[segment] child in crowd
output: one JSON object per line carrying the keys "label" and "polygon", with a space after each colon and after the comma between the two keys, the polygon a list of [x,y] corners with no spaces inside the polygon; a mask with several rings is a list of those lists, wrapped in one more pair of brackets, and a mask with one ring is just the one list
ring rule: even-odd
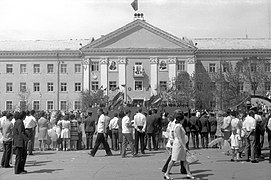
{"label": "child in crowd", "polygon": [[233,129],[232,132],[232,133],[229,139],[231,145],[232,153],[232,157],[231,161],[239,160],[238,151],[239,153],[239,141],[241,140],[240,136],[237,132],[237,129]]}
{"label": "child in crowd", "polygon": [[58,137],[56,133],[56,129],[53,127],[48,130],[48,135],[50,138],[52,142],[53,148],[53,150],[56,150],[57,148],[57,139]]}

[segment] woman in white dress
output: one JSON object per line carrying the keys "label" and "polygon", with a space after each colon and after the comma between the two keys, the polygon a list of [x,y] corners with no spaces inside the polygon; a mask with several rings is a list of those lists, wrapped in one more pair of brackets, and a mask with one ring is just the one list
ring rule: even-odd
{"label": "woman in white dress", "polygon": [[186,156],[187,152],[186,143],[188,140],[187,136],[185,135],[185,131],[181,124],[182,124],[184,119],[184,115],[182,113],[178,112],[175,116],[175,124],[173,134],[174,137],[172,149],[172,154],[171,161],[169,162],[167,170],[165,174],[164,175],[164,179],[172,179],[169,175],[171,169],[173,165],[176,161],[184,161],[184,166],[186,170],[187,174],[187,178],[194,179],[196,178],[192,176],[192,175],[189,168],[189,165],[186,160]]}
{"label": "woman in white dress", "polygon": [[63,151],[65,151],[69,150],[70,144],[70,133],[71,125],[69,119],[69,115],[65,115],[63,120],[59,121],[58,124],[61,124],[62,129],[61,133],[61,137],[63,145]]}

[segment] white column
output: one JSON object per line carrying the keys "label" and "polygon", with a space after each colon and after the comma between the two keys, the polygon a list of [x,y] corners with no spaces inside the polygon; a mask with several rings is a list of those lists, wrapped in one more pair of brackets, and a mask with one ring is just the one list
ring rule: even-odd
{"label": "white column", "polygon": [[[118,77],[119,81],[119,87],[122,92],[124,92],[125,96],[124,99],[125,97],[125,102],[127,102],[127,85],[128,87],[126,80],[126,69],[127,59],[124,57],[120,57],[118,60],[118,68],[119,76],[118,74],[119,78]],[[124,85],[126,86],[123,86]]]}
{"label": "white column", "polygon": [[151,57],[150,60],[151,72],[150,79],[151,79],[150,83],[152,91],[152,94],[150,95],[157,95],[158,91],[158,58],[156,57]]}
{"label": "white column", "polygon": [[85,59],[84,57],[82,61],[83,71],[83,90],[90,90],[90,59],[85,57]]}
{"label": "white column", "polygon": [[190,56],[192,57],[188,57],[187,62],[187,71],[191,77],[193,77],[195,72],[195,68],[196,56]]}
{"label": "white column", "polygon": [[173,84],[172,82],[175,81],[177,72],[176,62],[177,62],[176,58],[171,57],[171,58],[168,59],[168,62],[169,66],[168,71],[170,86],[169,88],[171,88]]}
{"label": "white column", "polygon": [[108,86],[107,88],[108,84],[108,58],[104,58],[100,59],[100,75],[101,81],[100,79],[101,87],[102,85],[103,89],[106,89],[105,94],[106,95],[108,95],[108,88],[107,90]]}

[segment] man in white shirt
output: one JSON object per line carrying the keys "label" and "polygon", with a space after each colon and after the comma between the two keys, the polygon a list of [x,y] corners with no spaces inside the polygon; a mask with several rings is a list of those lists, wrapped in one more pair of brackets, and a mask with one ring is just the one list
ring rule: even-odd
{"label": "man in white shirt", "polygon": [[106,137],[105,130],[105,118],[104,114],[103,109],[98,109],[97,113],[99,117],[97,125],[97,136],[93,150],[88,153],[90,156],[94,157],[101,143],[102,143],[106,152],[107,156],[112,156],[112,153],[107,142],[105,140],[105,135]]}
{"label": "man in white shirt", "polygon": [[125,115],[122,119],[122,129],[123,139],[122,148],[121,157],[124,158],[126,157],[126,150],[128,142],[129,142],[131,149],[131,150],[133,157],[137,157],[136,156],[134,149],[134,141],[132,136],[131,129],[129,128],[133,127],[129,117],[131,113],[131,111],[130,110],[126,110],[125,113]]}
{"label": "man in white shirt", "polygon": [[254,111],[250,110],[247,117],[245,119],[243,123],[243,129],[245,132],[246,147],[245,148],[245,155],[246,161],[250,162],[249,161],[249,149],[251,153],[251,162],[253,163],[257,163],[257,161],[255,159],[255,138],[256,120],[254,118]]}
{"label": "man in white shirt", "polygon": [[144,141],[146,125],[146,117],[143,113],[142,115],[142,109],[140,108],[134,117],[135,136],[135,154],[138,154],[138,149],[139,149],[138,145],[140,140],[140,145],[141,153],[144,154],[145,154],[144,150],[145,144],[144,146]]}
{"label": "man in white shirt", "polygon": [[118,113],[114,113],[114,118],[110,120],[109,126],[109,130],[111,130],[112,134],[112,142],[113,140],[112,145],[113,145],[112,148],[115,152],[116,151],[118,150],[118,127],[119,129],[118,122],[119,118],[118,117]]}
{"label": "man in white shirt", "polygon": [[30,113],[30,111],[26,111],[26,117],[24,121],[23,121],[24,123],[26,135],[27,135],[29,140],[27,144],[27,149],[29,150],[28,155],[33,155],[32,150],[33,152],[34,146],[34,142],[31,140],[35,139],[32,137],[35,137],[35,134],[34,134],[36,126],[37,126],[37,123],[35,117],[33,116],[35,113],[35,112],[33,109]]}

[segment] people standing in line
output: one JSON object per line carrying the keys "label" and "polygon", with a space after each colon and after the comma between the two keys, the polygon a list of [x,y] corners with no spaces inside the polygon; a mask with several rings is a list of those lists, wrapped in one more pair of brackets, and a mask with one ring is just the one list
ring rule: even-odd
{"label": "people standing in line", "polygon": [[69,115],[67,114],[65,114],[63,120],[62,120],[57,123],[61,123],[62,130],[61,131],[61,135],[62,143],[63,151],[65,151],[69,150],[70,146],[70,139],[71,135],[70,134],[71,124],[69,120]]}
{"label": "people standing in line", "polygon": [[23,112],[15,112],[14,116],[15,122],[13,130],[13,136],[15,149],[16,155],[14,170],[15,168],[15,174],[26,174],[27,172],[25,169],[25,164],[27,156],[27,153],[26,144],[28,141],[27,135],[26,135],[23,121],[25,117],[25,113]]}
{"label": "people standing in line", "polygon": [[138,154],[139,145],[139,141],[140,141],[140,145],[141,153],[144,154],[146,153],[144,151],[145,147],[144,142],[146,126],[146,117],[142,112],[142,108],[140,108],[134,117],[134,121],[135,135],[135,154]]}
{"label": "people standing in line", "polygon": [[6,118],[6,119],[1,122],[0,131],[2,133],[3,143],[3,152],[1,162],[1,167],[6,168],[10,168],[13,166],[10,166],[10,162],[12,150],[12,140],[13,140],[12,136],[13,125],[11,122],[11,121],[13,117],[14,116],[10,113],[8,112],[5,114]]}
{"label": "people standing in line", "polygon": [[159,115],[157,109],[154,108],[152,111],[154,119],[154,127],[155,141],[155,145],[154,150],[158,150],[159,146],[160,148],[159,144],[160,145],[162,141],[162,130],[161,132],[162,126],[162,122],[161,115]]}
{"label": "people standing in line", "polygon": [[29,140],[27,144],[28,154],[29,155],[33,155],[32,151],[33,149],[34,144],[32,144],[32,142],[34,134],[34,129],[36,128],[37,124],[35,117],[33,116],[35,113],[35,112],[33,109],[30,113],[30,111],[26,111],[26,117],[24,121],[25,130],[26,134],[27,135]]}
{"label": "people standing in line", "polygon": [[197,149],[195,148],[199,149],[199,134],[201,127],[201,122],[200,122],[198,117],[196,116],[196,112],[191,112],[191,116],[190,121],[191,125],[190,130],[192,138],[193,146],[194,149]]}
{"label": "people standing in line", "polygon": [[149,145],[148,146],[148,150],[150,151],[152,150],[151,145],[151,141],[153,144],[153,149],[157,148],[156,147],[156,141],[154,129],[155,123],[155,118],[152,114],[152,110],[149,110],[148,113],[146,124],[146,130],[147,136],[145,136],[145,146]]}
{"label": "people standing in line", "polygon": [[88,112],[87,114],[87,118],[85,119],[84,126],[86,137],[86,149],[93,149],[93,137],[96,129],[95,126],[96,126],[95,124],[95,120],[92,116],[92,112]]}
{"label": "people standing in line", "polygon": [[216,135],[217,125],[217,120],[215,116],[215,113],[214,112],[210,112],[209,122],[210,124],[210,141],[212,141],[216,138],[215,133]]}
{"label": "people standing in line", "polygon": [[110,149],[107,141],[105,141],[105,135],[106,137],[105,130],[105,118],[103,109],[99,108],[101,109],[98,109],[97,113],[99,117],[97,125],[97,134],[98,132],[95,143],[93,150],[90,151],[90,153],[87,153],[91,156],[94,157],[101,143],[103,144],[107,156],[112,156],[112,153]]}
{"label": "people standing in line", "polygon": [[175,124],[173,134],[174,138],[172,150],[172,154],[171,161],[169,162],[167,170],[165,174],[164,175],[164,179],[172,179],[169,175],[172,167],[175,162],[178,161],[183,161],[184,166],[187,173],[187,178],[194,179],[195,179],[194,175],[193,177],[190,171],[189,165],[186,159],[187,153],[186,142],[187,144],[188,139],[186,135],[185,136],[185,131],[181,124],[183,123],[184,119],[184,117],[182,113],[177,113],[175,116]]}
{"label": "people standing in line", "polygon": [[257,162],[255,158],[255,138],[256,120],[254,118],[254,112],[251,110],[250,110],[247,117],[245,119],[243,123],[242,129],[243,128],[245,132],[246,145],[245,150],[245,157],[246,161],[250,162],[249,157],[249,151],[250,149],[251,161],[253,163],[257,163]]}
{"label": "people standing in line", "polygon": [[124,158],[126,157],[126,150],[128,143],[129,143],[131,150],[132,156],[134,157],[138,156],[135,154],[134,141],[134,140],[132,136],[131,129],[132,127],[133,129],[132,123],[130,119],[131,111],[127,109],[126,111],[125,109],[125,115],[122,119],[122,132],[123,136],[122,151],[121,157]]}
{"label": "people standing in line", "polygon": [[118,113],[115,112],[114,114],[114,118],[111,119],[109,125],[109,129],[112,133],[112,138],[113,144],[112,148],[115,152],[116,151],[119,149],[118,146],[118,137],[119,139],[118,130],[119,132],[118,128],[119,130],[118,122],[119,118],[118,117]]}
{"label": "people standing in line", "polygon": [[204,112],[202,116],[201,116],[199,120],[200,120],[202,127],[200,132],[201,138],[201,142],[202,148],[208,148],[209,139],[210,125],[210,124],[208,120],[207,112]]}
{"label": "people standing in line", "polygon": [[75,118],[75,116],[76,115],[72,114],[70,116],[70,128],[71,126],[70,131],[70,149],[73,150],[78,150],[77,147],[77,141],[79,140],[78,133],[78,128],[79,130],[78,125],[79,127],[78,122]]}
{"label": "people standing in line", "polygon": [[122,144],[123,140],[122,127],[122,119],[125,115],[124,111],[121,110],[119,113],[119,118],[117,123],[118,125],[118,136],[119,134],[118,140],[119,146],[120,154],[122,154]]}
{"label": "people standing in line", "polygon": [[189,142],[191,130],[191,124],[188,110],[187,112],[184,113],[184,120],[183,125],[182,125],[186,133],[186,135],[188,138],[188,142],[186,143],[186,147],[189,151]]}
{"label": "people standing in line", "polygon": [[[39,115],[40,115],[40,117],[38,121],[38,135],[39,145],[39,149],[40,151],[45,150],[46,150],[46,143],[48,136],[48,128],[49,122],[45,117],[45,112],[43,111],[41,111]],[[43,149],[42,147],[43,144]]]}

